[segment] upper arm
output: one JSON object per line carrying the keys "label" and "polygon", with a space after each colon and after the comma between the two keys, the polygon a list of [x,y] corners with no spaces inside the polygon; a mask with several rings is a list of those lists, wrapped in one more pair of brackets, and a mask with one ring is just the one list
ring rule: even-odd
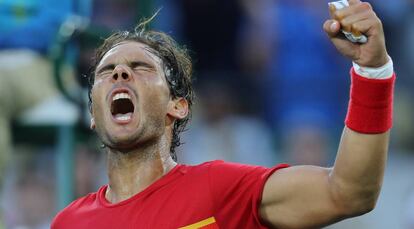
{"label": "upper arm", "polygon": [[333,191],[330,179],[331,169],[313,166],[296,166],[281,170],[271,175],[265,184],[262,196],[262,201],[259,210],[262,219],[273,226],[279,228],[317,228],[340,220],[345,217],[344,208],[338,202]]}

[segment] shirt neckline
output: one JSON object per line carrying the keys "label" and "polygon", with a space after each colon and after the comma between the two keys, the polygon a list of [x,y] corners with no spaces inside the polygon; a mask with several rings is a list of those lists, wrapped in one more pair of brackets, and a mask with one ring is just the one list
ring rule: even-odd
{"label": "shirt neckline", "polygon": [[108,184],[105,185],[101,187],[98,191],[98,200],[101,205],[108,208],[111,208],[125,205],[136,200],[140,198],[146,194],[176,179],[180,175],[185,173],[185,166],[182,164],[177,164],[174,168],[154,182],[146,188],[140,192],[127,199],[117,203],[112,203],[107,200],[105,196],[106,191],[108,187]]}

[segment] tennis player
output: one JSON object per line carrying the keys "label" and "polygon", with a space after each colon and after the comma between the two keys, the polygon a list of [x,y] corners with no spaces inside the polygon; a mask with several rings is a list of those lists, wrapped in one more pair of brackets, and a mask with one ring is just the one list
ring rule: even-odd
{"label": "tennis player", "polygon": [[[58,214],[52,224],[52,229],[129,228],[167,229],[172,228],[220,228],[224,229],[251,228],[318,228],[371,211],[375,206],[381,188],[389,143],[389,131],[392,125],[392,111],[393,89],[395,78],[392,61],[386,50],[382,25],[369,3],[353,0],[349,0],[349,7],[334,11],[331,18],[324,23],[323,28],[340,53],[354,62],[349,74],[352,79],[348,112],[335,163],[331,169],[313,166],[291,166],[281,164],[271,168],[215,161],[193,166],[176,163],[175,149],[180,143],[179,135],[190,117],[194,97],[191,82],[191,62],[186,50],[177,45],[173,39],[165,33],[145,30],[145,21],[132,32],[118,32],[109,37],[97,51],[95,71],[91,79],[90,98],[91,124],[106,148],[109,183],[96,192],[76,200]],[[343,36],[341,29],[360,32],[368,38],[366,43],[352,43]]]}

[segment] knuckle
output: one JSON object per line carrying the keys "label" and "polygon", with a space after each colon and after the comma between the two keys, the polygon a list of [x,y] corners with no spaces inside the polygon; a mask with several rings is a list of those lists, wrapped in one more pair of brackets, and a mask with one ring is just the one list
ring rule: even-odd
{"label": "knuckle", "polygon": [[381,23],[383,22],[381,20],[378,16],[377,18],[376,16],[375,21],[380,24]]}
{"label": "knuckle", "polygon": [[359,26],[360,27],[358,23],[355,23],[351,25],[351,29],[354,30],[359,30]]}
{"label": "knuckle", "polygon": [[323,24],[323,28],[326,30],[329,30],[330,23],[331,22],[327,21]]}
{"label": "knuckle", "polygon": [[343,13],[340,11],[335,11],[333,14],[334,18],[340,20],[343,18]]}
{"label": "knuckle", "polygon": [[352,23],[348,20],[346,19],[348,18],[345,18],[341,20],[340,23],[342,27],[347,28],[352,26]]}
{"label": "knuckle", "polygon": [[372,20],[375,25],[379,25],[382,26],[382,22],[379,17],[378,18],[375,14],[374,16],[376,16],[372,18]]}
{"label": "knuckle", "polygon": [[345,19],[343,19],[340,23],[342,27],[349,27],[353,25],[350,23]]}
{"label": "knuckle", "polygon": [[342,28],[344,31],[351,32],[352,31],[352,27],[353,26],[349,25],[344,26],[346,25],[342,26]]}
{"label": "knuckle", "polygon": [[382,21],[378,18],[376,20],[376,24],[380,26],[382,26],[383,25]]}
{"label": "knuckle", "polygon": [[362,2],[361,5],[361,7],[368,10],[372,9],[372,5],[368,2]]}
{"label": "knuckle", "polygon": [[356,23],[351,26],[351,31],[354,33],[359,34],[363,29],[361,25],[362,24]]}

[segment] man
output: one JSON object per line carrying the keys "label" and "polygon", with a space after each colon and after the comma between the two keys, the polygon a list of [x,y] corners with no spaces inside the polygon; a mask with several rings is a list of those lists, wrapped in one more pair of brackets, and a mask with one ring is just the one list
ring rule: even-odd
{"label": "man", "polygon": [[[296,228],[317,228],[334,223],[343,219],[363,214],[374,208],[380,189],[385,166],[391,120],[393,83],[395,79],[391,60],[387,55],[381,23],[369,4],[354,0],[349,0],[350,7],[335,12],[332,19],[325,22],[324,29],[341,54],[350,58],[355,63],[351,73],[352,80],[350,105],[334,168],[323,168],[312,166],[298,166],[292,167],[282,164],[270,169],[261,167],[213,161],[196,166],[179,165],[174,160],[174,149],[179,143],[179,134],[188,120],[193,100],[191,85],[191,63],[184,50],[180,49],[170,37],[162,33],[145,31],[142,24],[133,33],[119,32],[108,38],[98,51],[91,95],[92,127],[106,146],[109,183],[93,193],[75,201],[56,216],[52,225],[53,229],[72,228]],[[366,44],[355,44],[343,39],[340,33],[340,28],[363,32],[369,39]]]}

